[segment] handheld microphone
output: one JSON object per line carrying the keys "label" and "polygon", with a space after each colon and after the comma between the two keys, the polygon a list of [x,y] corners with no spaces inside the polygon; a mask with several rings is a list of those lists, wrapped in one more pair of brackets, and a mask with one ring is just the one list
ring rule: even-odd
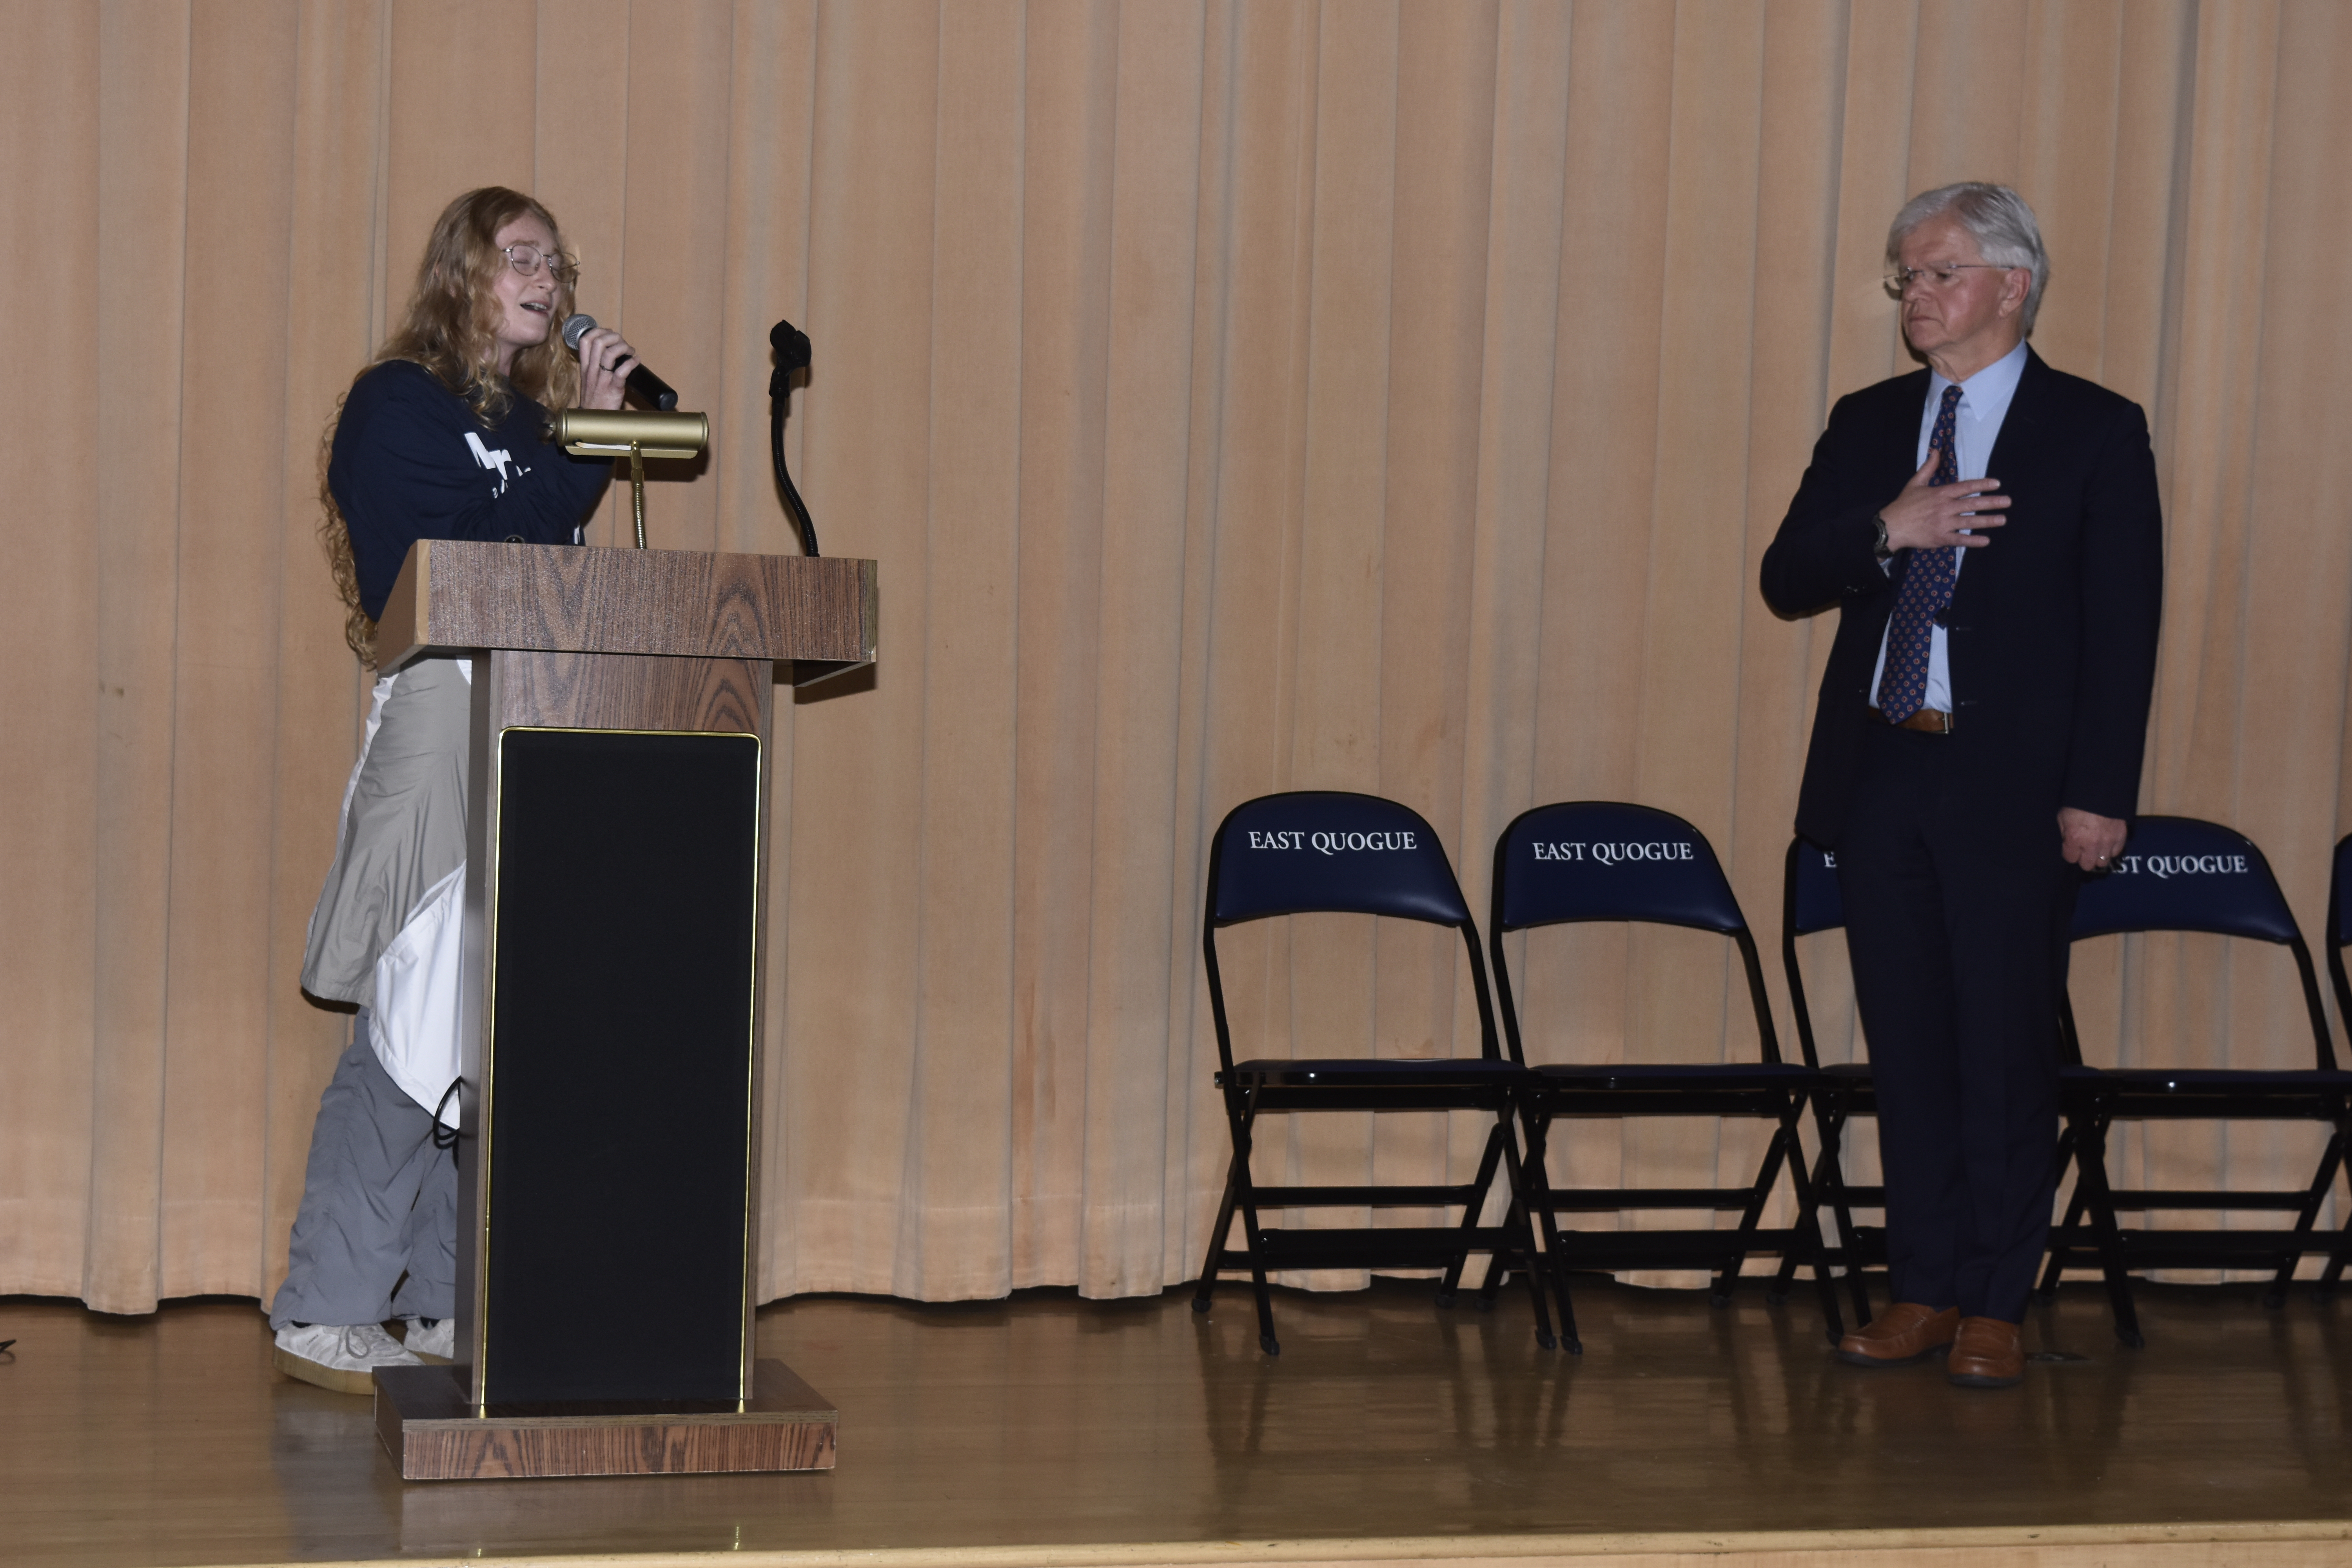
{"label": "handheld microphone", "polygon": [[[639,361],[626,376],[625,390],[644,406],[659,411],[675,410],[677,401],[677,394]],[[562,324],[562,332],[563,342],[576,353],[584,334],[597,326],[595,319],[584,313],[577,313],[567,318]]]}

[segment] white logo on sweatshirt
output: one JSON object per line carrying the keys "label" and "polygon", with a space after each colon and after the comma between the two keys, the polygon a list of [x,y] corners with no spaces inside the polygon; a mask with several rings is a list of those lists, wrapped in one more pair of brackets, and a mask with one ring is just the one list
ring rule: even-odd
{"label": "white logo on sweatshirt", "polygon": [[499,473],[499,480],[493,496],[502,496],[511,478],[527,471],[513,461],[508,449],[488,449],[478,433],[470,430],[466,433],[466,438],[479,467]]}

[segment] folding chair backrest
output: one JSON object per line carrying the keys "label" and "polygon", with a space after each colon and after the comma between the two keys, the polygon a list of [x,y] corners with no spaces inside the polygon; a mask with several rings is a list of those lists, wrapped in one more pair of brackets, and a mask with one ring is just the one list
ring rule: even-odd
{"label": "folding chair backrest", "polygon": [[1234,807],[1223,821],[1212,847],[1209,919],[1218,927],[1270,916],[1307,912],[1355,912],[1411,919],[1461,928],[1472,919],[1439,838],[1420,814],[1382,797],[1336,792],[1298,792],[1258,797]]}
{"label": "folding chair backrest", "polygon": [[1495,925],[1497,933],[1570,921],[1643,921],[1694,927],[1727,935],[1747,931],[1746,922],[1708,841],[1688,822],[1666,811],[1624,803],[1582,802],[1539,806],[1522,814],[1507,827],[1496,847]]}
{"label": "folding chair backrest", "polygon": [[1803,936],[1844,926],[1841,889],[1837,879],[1835,854],[1800,837],[1792,839],[1789,853],[1783,926],[1791,936]]}
{"label": "folding chair backrest", "polygon": [[1672,813],[1630,803],[1575,802],[1538,806],[1516,817],[1496,841],[1491,923],[1507,1033],[1516,1037],[1515,1011],[1498,946],[1501,934],[1547,925],[1585,921],[1643,922],[1685,926],[1732,937],[1747,969],[1765,1061],[1780,1060],[1748,925],[1708,841],[1694,826]]}
{"label": "folding chair backrest", "polygon": [[1499,1056],[1491,997],[1475,923],[1437,834],[1417,812],[1382,797],[1343,792],[1293,792],[1257,797],[1234,807],[1222,822],[1212,842],[1202,945],[1220,1046],[1228,1070],[1233,1066],[1214,936],[1219,928],[1272,916],[1328,912],[1372,914],[1435,923],[1460,931],[1469,953],[1481,1026],[1482,1055]]}
{"label": "folding chair backrest", "polygon": [[2070,940],[2126,932],[2161,931],[2201,932],[2267,942],[2290,948],[2296,961],[2314,1030],[2319,1066],[2333,1068],[2333,1050],[2308,949],[2264,856],[2252,841],[2231,828],[2197,818],[2152,816],[2135,818],[2128,841],[2111,872],[2084,879],[2076,899]]}
{"label": "folding chair backrest", "polygon": [[1843,927],[1842,893],[1836,876],[1834,854],[1800,837],[1792,838],[1784,862],[1782,957],[1800,1046],[1806,1066],[1819,1068],[1819,1056],[1796,948],[1796,938]]}
{"label": "folding chair backrest", "polygon": [[2219,824],[2186,817],[2144,816],[2135,819],[2130,837],[2110,874],[2086,879],[2077,896],[2072,931],[2073,940],[2118,932],[2154,931],[2198,931],[2290,944],[2301,941],[2297,927],[2263,856],[2247,837]]}

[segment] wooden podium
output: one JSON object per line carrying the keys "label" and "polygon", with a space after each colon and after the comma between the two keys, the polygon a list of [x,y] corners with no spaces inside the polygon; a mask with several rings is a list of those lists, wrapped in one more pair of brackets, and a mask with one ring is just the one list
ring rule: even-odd
{"label": "wooden podium", "polygon": [[831,1468],[837,1414],[782,1363],[753,1356],[769,740],[778,665],[799,685],[873,660],[877,570],[871,561],[425,540],[407,557],[378,627],[383,670],[426,656],[473,658],[455,1365],[378,1369],[376,1426],[404,1479]]}

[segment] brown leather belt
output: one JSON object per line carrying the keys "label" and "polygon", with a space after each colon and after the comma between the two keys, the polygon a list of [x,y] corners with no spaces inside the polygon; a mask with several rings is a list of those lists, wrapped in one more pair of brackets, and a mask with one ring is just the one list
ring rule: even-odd
{"label": "brown leather belt", "polygon": [[[1894,728],[1935,734],[1949,734],[1953,727],[1953,715],[1947,711],[1922,708]],[[1873,721],[1884,724],[1890,722],[1882,710],[1874,706],[1867,710]]]}

